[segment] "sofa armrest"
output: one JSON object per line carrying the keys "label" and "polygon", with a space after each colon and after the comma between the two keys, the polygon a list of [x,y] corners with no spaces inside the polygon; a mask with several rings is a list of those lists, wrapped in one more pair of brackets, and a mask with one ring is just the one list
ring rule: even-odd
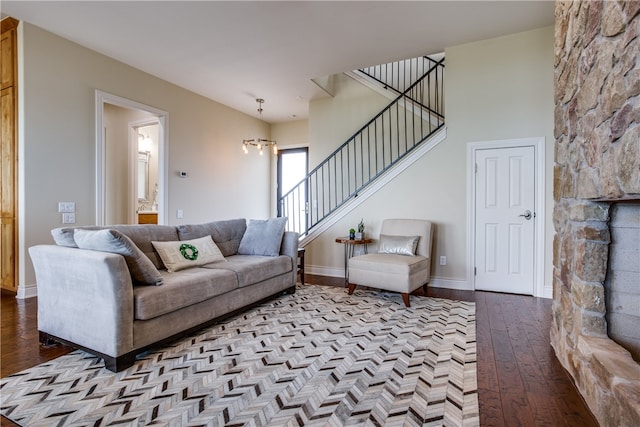
{"label": "sofa armrest", "polygon": [[38,329],[43,332],[106,355],[115,357],[133,350],[133,290],[131,278],[125,259],[122,255],[105,252],[87,250],[50,245],[39,245],[28,249],[35,269],[38,299]]}
{"label": "sofa armrest", "polygon": [[285,231],[283,237],[280,250],[280,254],[289,256],[292,260],[292,286],[296,286],[297,278],[298,252],[299,235],[297,232]]}

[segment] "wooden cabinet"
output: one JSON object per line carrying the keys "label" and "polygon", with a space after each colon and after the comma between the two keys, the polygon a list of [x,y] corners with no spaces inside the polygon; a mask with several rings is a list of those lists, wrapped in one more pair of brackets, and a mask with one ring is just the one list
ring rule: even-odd
{"label": "wooden cabinet", "polygon": [[0,53],[0,74],[1,116],[0,145],[1,157],[0,174],[1,178],[0,191],[0,287],[16,292],[18,283],[17,270],[18,261],[17,208],[17,169],[18,161],[17,132],[17,57],[16,53],[17,45],[17,21],[11,18],[5,18],[0,22],[1,28]]}
{"label": "wooden cabinet", "polygon": [[139,212],[138,215],[138,223],[141,224],[157,224],[157,218],[158,214],[154,212],[155,213],[147,212]]}

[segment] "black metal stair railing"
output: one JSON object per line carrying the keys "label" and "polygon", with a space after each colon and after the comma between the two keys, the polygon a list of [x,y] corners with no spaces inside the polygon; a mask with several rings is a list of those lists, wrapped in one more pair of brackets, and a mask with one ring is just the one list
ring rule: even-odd
{"label": "black metal stair railing", "polygon": [[[430,65],[416,81],[407,85],[396,98],[316,167],[302,180],[278,200],[278,216],[288,216],[287,230],[298,231],[302,238],[322,221],[351,199],[357,196],[359,192],[444,126],[444,59],[437,61],[427,58]],[[402,84],[398,84],[394,89],[402,88]],[[383,83],[391,88],[391,83]]]}
{"label": "black metal stair railing", "polygon": [[[413,58],[395,62],[367,67],[357,70],[362,74],[375,81],[382,87],[399,95],[404,93],[408,88],[442,61],[437,61],[427,56],[420,56],[422,57]],[[426,109],[426,99],[412,99],[413,102]],[[425,96],[429,93],[425,91]]]}

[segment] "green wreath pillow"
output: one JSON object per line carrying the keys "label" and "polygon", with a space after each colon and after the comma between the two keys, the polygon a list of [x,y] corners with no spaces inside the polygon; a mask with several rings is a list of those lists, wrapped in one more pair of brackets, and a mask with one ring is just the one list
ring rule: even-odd
{"label": "green wreath pillow", "polygon": [[169,272],[173,272],[188,268],[194,267],[216,262],[226,261],[219,249],[210,236],[206,236],[201,238],[182,241],[171,241],[167,242],[155,241],[151,242]]}

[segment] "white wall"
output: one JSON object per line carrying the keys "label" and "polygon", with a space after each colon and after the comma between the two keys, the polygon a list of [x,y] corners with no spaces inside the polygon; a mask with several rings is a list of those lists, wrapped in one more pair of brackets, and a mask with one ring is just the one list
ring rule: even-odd
{"label": "white wall", "polygon": [[[241,147],[242,139],[259,135],[269,139],[269,125],[255,117],[246,115],[159,79],[23,22],[19,27],[19,143],[21,156],[20,171],[20,251],[19,295],[26,296],[33,293],[35,277],[27,251],[28,247],[42,243],[51,243],[50,229],[61,226],[61,215],[57,211],[58,201],[76,201],[76,220],[78,225],[94,224],[95,220],[95,93],[96,89],[168,111],[168,217],[171,224],[204,222],[216,219],[244,218],[263,218],[269,216],[270,194],[270,164],[267,156],[244,156]],[[178,170],[187,170],[190,176],[185,179],[177,177]],[[184,219],[176,219],[176,209],[184,209]]]}
{"label": "white wall", "polygon": [[[335,237],[343,236],[363,218],[369,235],[378,235],[382,219],[394,217],[413,217],[430,219],[436,223],[436,237],[433,255],[434,261],[444,254],[449,262],[445,267],[432,262],[432,276],[439,285],[467,287],[466,182],[466,147],[468,142],[541,136],[546,138],[547,228],[545,282],[551,285],[552,211],[553,150],[553,61],[554,57],[553,26],[542,29],[446,48],[445,93],[447,139],[308,246],[306,256],[307,270],[311,273],[339,276],[343,273],[343,248],[335,242]],[[311,164],[315,165],[385,105],[381,97],[345,79],[335,98],[316,101],[310,104],[309,139]]]}

